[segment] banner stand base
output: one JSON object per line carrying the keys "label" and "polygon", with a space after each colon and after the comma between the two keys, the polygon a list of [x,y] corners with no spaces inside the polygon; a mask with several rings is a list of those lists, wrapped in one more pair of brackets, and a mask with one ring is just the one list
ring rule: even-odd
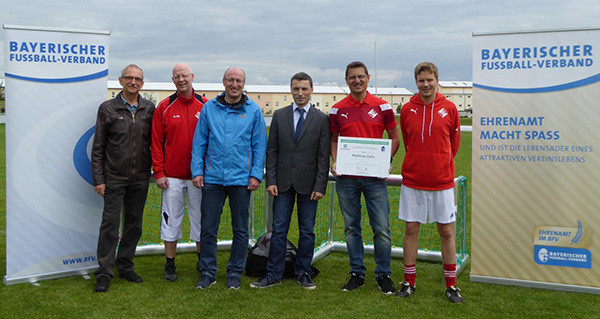
{"label": "banner stand base", "polygon": [[600,294],[600,287],[592,287],[582,286],[563,284],[542,282],[525,280],[514,279],[495,277],[475,275],[471,274],[470,277],[470,281],[474,282],[496,284],[517,286],[529,288],[534,288],[556,290],[563,291],[576,292],[596,294]]}
{"label": "banner stand base", "polygon": [[23,283],[30,283],[36,285],[37,282],[43,280],[56,279],[76,275],[82,275],[86,280],[90,280],[89,274],[93,272],[99,267],[95,266],[91,267],[83,268],[79,269],[62,271],[51,273],[42,274],[31,276],[24,276],[7,278],[5,275],[3,279],[5,285],[9,285]]}

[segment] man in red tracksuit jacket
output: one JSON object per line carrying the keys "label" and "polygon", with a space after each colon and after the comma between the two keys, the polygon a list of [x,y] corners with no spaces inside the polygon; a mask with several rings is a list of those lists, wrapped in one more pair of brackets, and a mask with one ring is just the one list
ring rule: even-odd
{"label": "man in red tracksuit jacket", "polygon": [[[188,200],[188,214],[190,221],[190,239],[196,242],[198,257],[200,249],[201,190],[193,186],[191,180],[191,147],[195,129],[202,108],[207,99],[195,93],[192,86],[194,76],[188,64],[178,63],[173,67],[172,79],[178,91],[160,102],[154,114],[152,129],[152,162],[157,186],[162,189],[161,220],[161,238],[165,243],[165,250],[166,260],[164,276],[165,281],[173,281],[177,280],[175,260],[177,242],[182,236],[181,226],[184,214],[186,193]],[[196,270],[200,271],[198,262]]]}
{"label": "man in red tracksuit jacket", "polygon": [[438,70],[434,63],[424,62],[417,65],[414,72],[416,83],[419,93],[413,97],[402,108],[400,118],[401,130],[406,153],[402,167],[402,183],[398,217],[406,222],[404,242],[404,272],[405,280],[396,295],[400,297],[409,297],[415,290],[416,270],[415,266],[418,248],[418,234],[421,224],[436,222],[441,241],[441,248],[446,286],[446,295],[452,303],[462,303],[462,298],[455,286],[456,272],[456,251],[453,227],[456,216],[456,210],[454,202],[454,160],[460,144],[460,122],[456,106],[443,95],[437,92]]}

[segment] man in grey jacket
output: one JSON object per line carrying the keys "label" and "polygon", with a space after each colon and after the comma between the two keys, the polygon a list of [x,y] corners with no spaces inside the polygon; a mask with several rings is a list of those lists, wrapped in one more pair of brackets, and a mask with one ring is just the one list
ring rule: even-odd
{"label": "man in grey jacket", "polygon": [[96,281],[94,292],[104,292],[108,290],[110,282],[113,277],[113,264],[115,264],[115,252],[119,238],[121,210],[124,206],[123,221],[123,231],[119,245],[116,265],[120,277],[130,282],[140,283],[144,280],[134,272],[133,256],[142,233],[142,215],[148,191],[151,163],[151,124],[155,107],[153,103],[141,97],[139,92],[143,85],[143,71],[137,65],[131,64],[123,69],[119,82],[124,89],[116,97],[101,104],[98,110],[91,160],[94,186],[95,191],[104,198],[104,206],[98,240],[97,257],[99,268],[95,271]]}

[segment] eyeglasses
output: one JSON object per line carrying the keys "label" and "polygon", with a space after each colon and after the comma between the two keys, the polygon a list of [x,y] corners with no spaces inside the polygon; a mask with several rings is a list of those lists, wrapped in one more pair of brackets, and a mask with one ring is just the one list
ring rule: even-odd
{"label": "eyeglasses", "polygon": [[134,80],[138,82],[143,82],[143,78],[130,76],[123,76],[120,78],[122,78],[127,81],[132,81]]}
{"label": "eyeglasses", "polygon": [[352,81],[357,80],[355,79],[362,80],[364,79],[368,76],[364,74],[360,74],[362,75],[349,76],[345,78],[347,79],[345,80]]}
{"label": "eyeglasses", "polygon": [[227,78],[224,80],[228,83],[235,83],[240,84],[244,83],[244,80],[241,79]]}
{"label": "eyeglasses", "polygon": [[178,75],[172,77],[172,80],[176,80],[188,78],[191,74],[190,72],[190,74],[186,74]]}

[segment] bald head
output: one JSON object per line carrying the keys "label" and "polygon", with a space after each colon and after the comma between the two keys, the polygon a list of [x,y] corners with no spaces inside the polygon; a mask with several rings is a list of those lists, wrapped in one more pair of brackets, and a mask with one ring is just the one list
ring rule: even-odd
{"label": "bald head", "polygon": [[173,74],[174,74],[179,71],[183,71],[188,73],[192,73],[190,66],[186,63],[182,62],[178,62],[173,68]]}
{"label": "bald head", "polygon": [[242,97],[243,91],[245,84],[245,74],[243,70],[239,68],[228,68],[225,72],[223,78],[223,84],[225,88],[225,100],[229,103],[234,104],[240,101]]}
{"label": "bald head", "polygon": [[190,98],[193,94],[192,82],[194,78],[194,74],[192,72],[190,66],[186,63],[181,62],[176,64],[173,68],[172,75],[172,79],[177,89],[178,93],[182,95]]}
{"label": "bald head", "polygon": [[229,74],[241,74],[245,83],[245,72],[240,68],[227,68],[223,76],[223,80],[227,79]]}

